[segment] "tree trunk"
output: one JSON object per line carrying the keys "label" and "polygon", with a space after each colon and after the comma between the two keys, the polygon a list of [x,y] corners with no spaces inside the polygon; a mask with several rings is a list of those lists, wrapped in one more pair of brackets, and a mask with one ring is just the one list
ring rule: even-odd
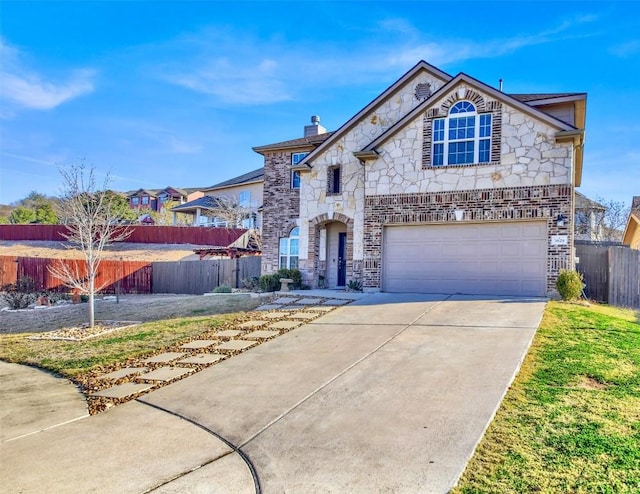
{"label": "tree trunk", "polygon": [[95,282],[92,276],[89,283],[89,310],[90,328],[93,328],[95,324],[95,317],[94,302]]}

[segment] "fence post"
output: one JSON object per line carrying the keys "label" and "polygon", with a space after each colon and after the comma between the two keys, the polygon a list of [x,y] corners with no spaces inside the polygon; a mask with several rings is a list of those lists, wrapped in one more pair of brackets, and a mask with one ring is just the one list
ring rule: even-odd
{"label": "fence post", "polygon": [[240,267],[240,259],[237,255],[235,258],[235,288],[239,288]]}

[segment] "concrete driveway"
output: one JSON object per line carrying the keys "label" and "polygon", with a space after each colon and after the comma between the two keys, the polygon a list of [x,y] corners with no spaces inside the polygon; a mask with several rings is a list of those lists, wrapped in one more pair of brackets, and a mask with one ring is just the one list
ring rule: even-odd
{"label": "concrete driveway", "polygon": [[[17,492],[64,492],[204,492],[333,493],[445,493],[455,484],[517,371],[543,314],[544,299],[487,299],[471,296],[373,294],[213,367],[95,417],[65,425],[2,445],[2,474],[4,484]],[[98,454],[83,462],[74,451],[88,451],[90,442]],[[65,448],[74,459],[64,459]]]}

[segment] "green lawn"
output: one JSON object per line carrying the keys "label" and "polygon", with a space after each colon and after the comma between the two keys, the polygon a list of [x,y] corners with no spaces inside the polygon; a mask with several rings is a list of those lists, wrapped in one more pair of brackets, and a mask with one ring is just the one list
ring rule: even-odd
{"label": "green lawn", "polygon": [[550,301],[529,353],[517,378],[453,493],[640,493],[640,326],[637,314],[630,310],[594,305],[590,307]]}
{"label": "green lawn", "polygon": [[32,365],[53,371],[63,376],[74,378],[109,365],[122,363],[130,359],[155,352],[171,346],[179,342],[187,341],[212,329],[220,328],[237,318],[239,314],[230,314],[173,319],[151,322],[114,332],[104,336],[82,341],[36,340],[29,340],[30,333],[0,335],[0,359],[8,362]]}

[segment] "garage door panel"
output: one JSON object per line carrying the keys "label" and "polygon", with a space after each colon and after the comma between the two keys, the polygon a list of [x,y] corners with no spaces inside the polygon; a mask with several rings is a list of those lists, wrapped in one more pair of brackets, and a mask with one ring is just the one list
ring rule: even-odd
{"label": "garage door panel", "polygon": [[406,292],[490,294],[501,295],[544,295],[546,288],[546,263],[547,241],[546,224],[542,222],[504,223],[408,226],[386,227],[384,235],[383,264],[383,289],[387,291]]}

